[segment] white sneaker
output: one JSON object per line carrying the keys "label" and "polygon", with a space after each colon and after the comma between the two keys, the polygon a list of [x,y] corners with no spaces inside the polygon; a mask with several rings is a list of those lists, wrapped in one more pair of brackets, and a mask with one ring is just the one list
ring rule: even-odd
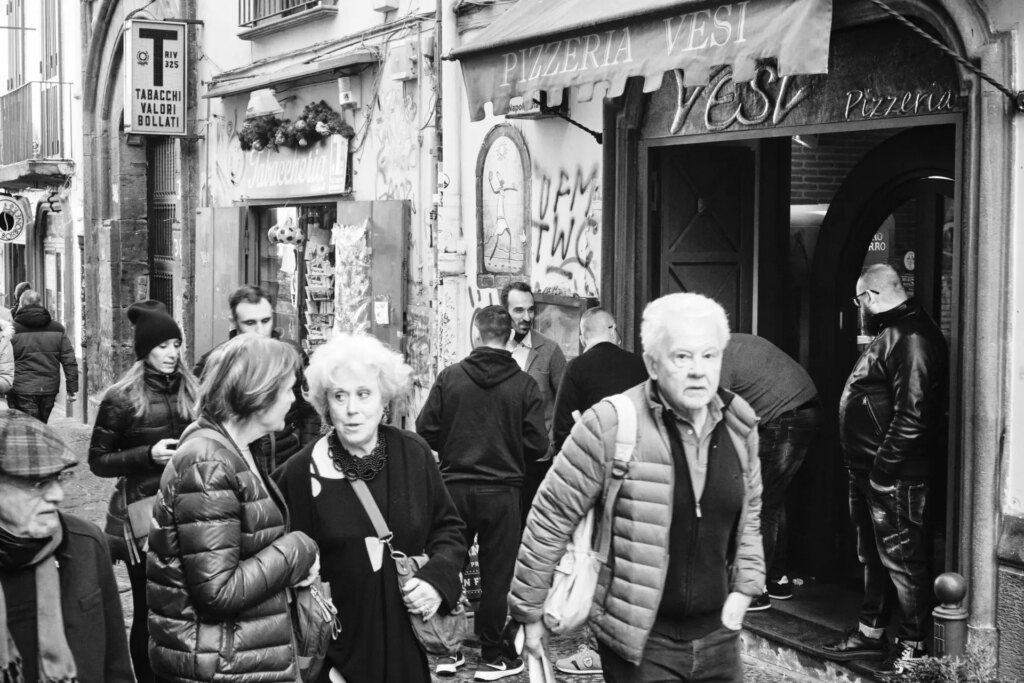
{"label": "white sneaker", "polygon": [[466,661],[462,652],[458,651],[452,656],[440,657],[437,662],[435,673],[439,676],[454,676],[459,668],[465,665]]}
{"label": "white sneaker", "polygon": [[555,666],[556,670],[563,673],[579,675],[588,674],[598,674],[602,673],[602,667],[600,655],[595,651],[584,644],[580,646],[574,654],[568,657],[556,661]]}

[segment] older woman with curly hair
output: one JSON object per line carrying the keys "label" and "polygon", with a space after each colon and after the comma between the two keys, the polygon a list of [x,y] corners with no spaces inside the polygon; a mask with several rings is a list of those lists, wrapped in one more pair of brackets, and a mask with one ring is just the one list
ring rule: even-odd
{"label": "older woman with curly hair", "polygon": [[[306,373],[309,401],[331,428],[330,433],[301,451],[278,470],[277,479],[291,511],[293,527],[309,534],[320,545],[323,579],[329,582],[342,624],[341,635],[331,644],[320,682],[328,683],[333,669],[350,682],[373,683],[430,681],[427,659],[412,630],[409,613],[425,618],[456,608],[462,589],[459,573],[466,559],[461,520],[443,483],[429,446],[416,434],[381,423],[388,403],[404,398],[411,385],[411,367],[373,336],[343,333],[316,349]],[[394,536],[390,546],[410,556],[427,553],[429,560],[400,591],[395,566],[349,480],[358,478],[364,481]]]}

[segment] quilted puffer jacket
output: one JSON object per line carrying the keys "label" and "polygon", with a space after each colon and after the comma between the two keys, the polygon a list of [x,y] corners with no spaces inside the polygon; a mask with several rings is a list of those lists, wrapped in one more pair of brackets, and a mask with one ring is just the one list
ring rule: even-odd
{"label": "quilted puffer jacket", "polygon": [[49,312],[41,306],[21,307],[14,316],[15,335],[12,340],[16,370],[15,382],[12,390],[18,394],[31,395],[45,395],[58,394],[60,387],[60,369],[64,369],[67,394],[78,393],[78,367],[73,348],[63,326],[52,318]]}
{"label": "quilted puffer jacket", "polygon": [[178,373],[168,375],[157,371],[146,365],[144,378],[146,395],[149,405],[147,413],[141,418],[135,417],[133,409],[122,393],[108,392],[98,409],[89,450],[89,466],[93,474],[100,477],[126,477],[125,488],[126,504],[156,494],[164,467],[154,463],[150,456],[150,448],[162,439],[179,437],[190,422],[184,409],[178,403],[178,395],[181,379]]}
{"label": "quilted puffer jacket", "polygon": [[15,366],[13,348],[10,341],[14,333],[14,324],[0,317],[0,396],[4,395],[11,389],[14,380]]}
{"label": "quilted puffer jacket", "polygon": [[147,558],[147,598],[149,607],[150,661],[157,677],[180,683],[212,682],[225,683],[296,683],[299,674],[292,643],[292,629],[286,590],[306,578],[317,556],[317,545],[303,532],[289,532],[285,505],[277,487],[251,470],[237,448],[230,449],[207,436],[189,436],[202,426],[224,432],[203,418],[187,429],[162,477]]}
{"label": "quilted puffer jacket", "polygon": [[[675,472],[660,402],[654,398],[654,384],[649,381],[625,392],[637,408],[637,446],[615,504],[612,547],[607,565],[600,575],[589,620],[598,639],[626,660],[639,664],[660,605],[669,564],[669,530],[672,519]],[[600,402],[584,414],[582,420],[575,426],[534,499],[517,560],[509,601],[513,618],[526,624],[540,620],[555,568],[577,525],[602,494],[614,454],[618,418],[614,408],[607,402]],[[745,479],[745,497],[730,550],[730,590],[754,597],[762,593],[764,584],[764,559],[760,531],[761,485],[756,414],[739,396],[721,392],[729,401],[723,412]]]}

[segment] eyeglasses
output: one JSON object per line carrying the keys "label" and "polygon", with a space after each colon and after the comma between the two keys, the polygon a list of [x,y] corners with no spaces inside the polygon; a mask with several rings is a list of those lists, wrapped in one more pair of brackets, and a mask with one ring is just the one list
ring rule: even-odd
{"label": "eyeglasses", "polygon": [[851,298],[853,303],[857,308],[861,307],[860,299],[866,294],[871,293],[877,295],[880,293],[876,290],[872,290],[868,289],[870,290],[865,290],[859,293],[855,296]]}
{"label": "eyeglasses", "polygon": [[30,478],[5,474],[2,475],[2,479],[8,481],[21,488],[28,490],[45,491],[52,485],[56,483],[62,485],[66,484],[74,478],[75,474],[73,470],[67,469],[57,473],[41,479]]}

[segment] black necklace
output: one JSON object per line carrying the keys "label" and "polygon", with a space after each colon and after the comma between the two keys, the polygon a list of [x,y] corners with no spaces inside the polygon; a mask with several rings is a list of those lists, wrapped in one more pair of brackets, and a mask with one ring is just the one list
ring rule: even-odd
{"label": "black necklace", "polygon": [[351,480],[358,478],[367,481],[373,479],[383,468],[387,461],[388,454],[383,434],[378,431],[377,441],[372,451],[369,455],[362,457],[355,456],[342,446],[336,432],[332,430],[328,438],[328,446],[330,458],[335,469]]}

